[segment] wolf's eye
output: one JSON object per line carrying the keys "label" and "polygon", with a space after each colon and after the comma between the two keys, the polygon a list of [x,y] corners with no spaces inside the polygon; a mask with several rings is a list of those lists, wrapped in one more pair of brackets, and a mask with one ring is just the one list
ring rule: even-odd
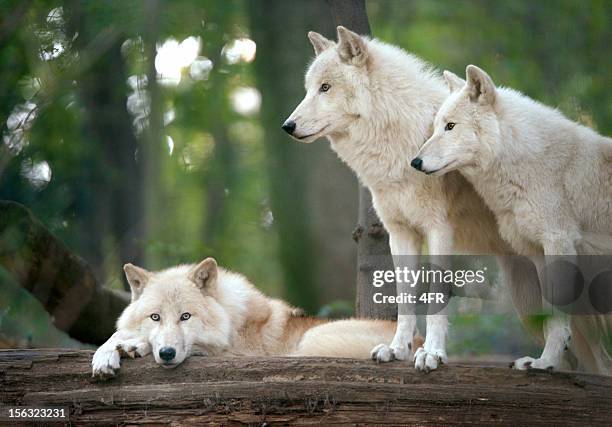
{"label": "wolf's eye", "polygon": [[160,321],[160,315],[156,313],[152,314],[151,314],[150,318],[154,321]]}
{"label": "wolf's eye", "polygon": [[189,319],[191,316],[191,314],[187,312],[186,312],[182,314],[180,318],[181,321],[185,321]]}
{"label": "wolf's eye", "polygon": [[445,131],[449,131],[453,129],[455,127],[456,123],[450,122],[448,123],[447,123],[445,127]]}
{"label": "wolf's eye", "polygon": [[332,87],[329,84],[325,83],[323,83],[320,88],[320,92],[326,92]]}

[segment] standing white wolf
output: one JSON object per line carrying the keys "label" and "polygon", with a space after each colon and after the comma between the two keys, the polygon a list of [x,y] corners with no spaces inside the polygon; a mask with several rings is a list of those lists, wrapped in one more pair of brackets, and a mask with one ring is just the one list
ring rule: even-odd
{"label": "standing white wolf", "polygon": [[[443,256],[455,253],[508,254],[511,250],[500,237],[492,214],[472,187],[461,175],[456,173],[432,180],[412,169],[404,159],[414,157],[422,144],[431,134],[435,114],[448,94],[443,80],[423,61],[394,46],[362,37],[342,27],[337,27],[338,44],[312,31],[308,35],[317,55],[305,75],[306,96],[282,126],[296,140],[309,143],[321,137],[327,137],[340,158],[350,166],[371,192],[376,211],[390,235],[390,249],[396,263],[406,262],[414,269],[425,240],[430,254]],[[415,368],[426,371],[436,369],[440,362],[446,361],[447,315],[443,312],[428,316],[425,346],[414,354]],[[416,329],[416,318],[409,303],[399,306],[398,325],[393,341],[380,344],[372,350],[372,357],[381,362],[408,358],[409,344]],[[511,281],[520,268],[508,268],[504,278]],[[521,280],[537,280],[526,271]],[[398,284],[397,294],[411,290]]]}
{"label": "standing white wolf", "polygon": [[[502,237],[520,254],[535,258],[543,284],[545,262],[541,256],[574,256],[582,254],[612,254],[612,140],[565,118],[560,112],[530,99],[511,89],[496,88],[490,77],[476,66],[470,65],[466,71],[466,81],[449,72],[444,73],[452,92],[435,117],[433,136],[429,139],[412,162],[414,167],[426,173],[440,176],[457,169],[470,181],[496,215]],[[554,316],[545,323],[546,344],[540,359],[524,358],[516,362],[538,368],[558,367],[571,335],[581,334],[579,341],[588,340],[587,348],[576,348],[576,354],[586,369],[606,373],[610,370],[609,358],[604,350],[603,341],[612,322],[604,316],[573,316],[571,327],[566,318]]]}
{"label": "standing white wolf", "polygon": [[[243,276],[218,267],[214,259],[209,258],[196,265],[183,265],[153,273],[127,263],[124,268],[132,293],[132,300],[117,322],[117,331],[95,352],[92,362],[93,376],[113,375],[120,367],[120,356],[142,356],[152,353],[157,363],[166,368],[172,368],[183,362],[195,347],[209,355],[226,356],[272,355],[342,357],[364,358],[371,347],[382,340],[392,339],[396,322],[354,319],[333,321],[302,316],[300,311],[277,299],[268,298],[260,292]],[[414,345],[419,346],[422,342],[415,340]]]}

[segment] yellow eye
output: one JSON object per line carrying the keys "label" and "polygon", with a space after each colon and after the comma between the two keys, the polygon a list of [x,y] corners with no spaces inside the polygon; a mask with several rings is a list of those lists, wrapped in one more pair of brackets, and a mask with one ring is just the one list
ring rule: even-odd
{"label": "yellow eye", "polygon": [[447,123],[445,127],[445,131],[449,131],[453,129],[455,127],[456,123],[450,122],[448,123]]}
{"label": "yellow eye", "polygon": [[180,318],[181,321],[185,321],[189,319],[191,316],[191,314],[187,312],[186,312],[182,314]]}
{"label": "yellow eye", "polygon": [[150,318],[154,321],[160,321],[160,315],[156,313],[152,314],[151,314]]}
{"label": "yellow eye", "polygon": [[325,83],[323,83],[320,88],[320,92],[326,92],[332,87],[329,84]]}

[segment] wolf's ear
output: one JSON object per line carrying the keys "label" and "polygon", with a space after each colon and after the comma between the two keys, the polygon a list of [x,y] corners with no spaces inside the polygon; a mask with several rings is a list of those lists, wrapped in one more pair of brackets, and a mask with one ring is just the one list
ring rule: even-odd
{"label": "wolf's ear", "polygon": [[308,32],[308,37],[314,49],[316,56],[317,56],[324,51],[329,48],[336,44],[315,31]]}
{"label": "wolf's ear", "polygon": [[459,90],[466,84],[466,81],[450,71],[446,70],[443,73],[444,78],[449,89],[451,93]]}
{"label": "wolf's ear", "polygon": [[197,288],[203,289],[210,288],[215,285],[217,279],[218,273],[217,261],[213,258],[206,258],[206,259],[193,268],[189,274],[189,279],[196,284]]}
{"label": "wolf's ear", "polygon": [[361,66],[366,63],[368,54],[367,49],[366,42],[363,37],[349,30],[342,26],[337,26],[338,42],[338,52],[340,57],[343,61],[356,66]]}
{"label": "wolf's ear", "polygon": [[132,302],[136,301],[140,296],[149,280],[151,275],[151,273],[144,269],[133,265],[130,262],[123,267],[126,277],[131,289],[131,296]]}
{"label": "wolf's ear", "polygon": [[487,104],[491,105],[495,102],[496,90],[495,85],[489,75],[484,71],[478,67],[473,65],[468,65],[466,69],[466,75],[468,91],[470,98],[473,102],[477,102],[481,104]]}

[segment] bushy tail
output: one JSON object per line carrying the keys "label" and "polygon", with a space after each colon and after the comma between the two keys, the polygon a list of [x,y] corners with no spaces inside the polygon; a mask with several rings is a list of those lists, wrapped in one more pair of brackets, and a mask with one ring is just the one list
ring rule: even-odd
{"label": "bushy tail", "polygon": [[601,234],[586,232],[582,234],[582,239],[576,243],[579,254],[584,255],[612,255],[612,235]]}
{"label": "bushy tail", "polygon": [[[322,324],[308,330],[304,335],[296,351],[290,355],[302,357],[308,356],[352,358],[367,359],[371,357],[370,351],[380,343],[390,344],[393,339],[396,328],[396,322],[378,320],[349,319],[334,321]],[[413,338],[412,351],[423,345],[423,338],[418,334]]]}
{"label": "bushy tail", "polygon": [[608,375],[612,375],[612,359],[608,350],[612,343],[612,316],[608,315],[574,315],[571,320],[572,336],[572,348],[579,362],[579,368],[588,372]]}

